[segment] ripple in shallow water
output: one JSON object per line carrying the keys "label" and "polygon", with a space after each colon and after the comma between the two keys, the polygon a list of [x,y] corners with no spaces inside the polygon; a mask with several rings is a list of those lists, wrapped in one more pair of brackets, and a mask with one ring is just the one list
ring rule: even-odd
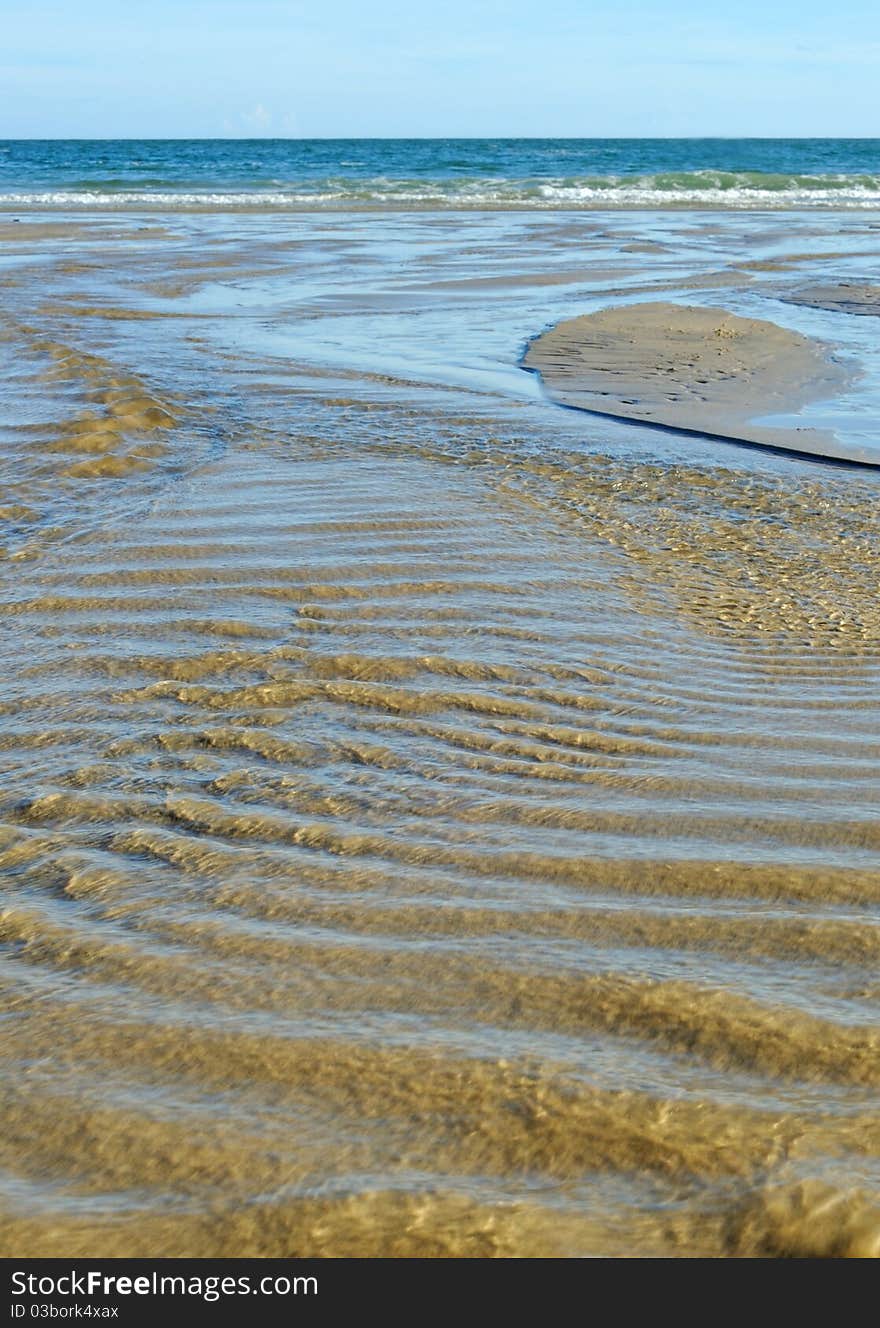
{"label": "ripple in shallow water", "polygon": [[[502,439],[515,414],[499,405],[351,380],[346,404],[317,378],[293,405],[268,372],[179,347],[181,370],[198,354],[213,405],[231,396],[224,453],[154,487],[154,471],[133,473],[67,541],[46,537],[4,567],[3,624],[16,664],[4,681],[0,722],[4,1066],[3,1249],[57,1254],[291,1255],[876,1254],[878,1155],[878,653],[875,492],[850,476],[645,461],[535,448],[535,435]],[[102,366],[142,345],[158,389],[164,354],[131,330],[101,349]],[[195,376],[186,410],[202,408]]]}

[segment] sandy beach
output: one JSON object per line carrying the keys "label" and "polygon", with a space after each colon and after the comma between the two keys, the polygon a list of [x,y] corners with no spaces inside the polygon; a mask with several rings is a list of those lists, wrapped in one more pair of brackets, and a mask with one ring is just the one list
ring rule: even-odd
{"label": "sandy beach", "polygon": [[[0,941],[4,945],[0,1245],[3,1255],[287,1257],[875,1256],[880,1250],[877,975],[880,946],[880,602],[877,595],[880,363],[874,339],[876,216],[669,214],[213,213],[28,216],[2,224],[2,625],[8,662],[0,704]],[[845,468],[795,454],[867,463]]]}
{"label": "sandy beach", "polygon": [[843,282],[837,284],[809,286],[794,292],[786,297],[790,302],[829,311],[868,316],[880,316],[880,287],[869,283]]}
{"label": "sandy beach", "polygon": [[530,343],[522,365],[537,372],[552,399],[560,404],[729,440],[830,457],[840,455],[832,434],[805,427],[791,428],[762,427],[754,418],[795,410],[811,399],[833,396],[846,383],[846,370],[834,362],[830,349],[770,322],[738,317],[722,309],[653,302],[628,304],[560,323]]}

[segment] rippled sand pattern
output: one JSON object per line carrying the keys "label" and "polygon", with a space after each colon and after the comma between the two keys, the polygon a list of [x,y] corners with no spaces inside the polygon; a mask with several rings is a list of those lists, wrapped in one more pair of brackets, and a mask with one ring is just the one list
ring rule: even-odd
{"label": "rippled sand pattern", "polygon": [[481,415],[431,413],[369,382],[344,397],[313,384],[296,409],[263,378],[250,389],[276,428],[257,426],[143,502],[135,518],[109,520],[5,562],[1,627],[12,649],[0,700],[0,829],[3,1052],[2,1253],[58,1255],[550,1256],[601,1255],[863,1256],[880,1254],[880,982],[878,609],[875,492],[850,474],[667,466],[617,457],[525,454],[492,440]]}
{"label": "rippled sand pattern", "polygon": [[74,533],[90,510],[99,512],[106,506],[101,488],[87,482],[122,478],[151,471],[168,453],[165,438],[180,420],[178,408],[158,399],[136,375],[119,369],[103,357],[41,335],[38,330],[13,320],[0,320],[0,346],[4,361],[0,382],[5,410],[0,425],[0,528],[0,557],[21,554],[36,531],[58,535],[66,530]]}

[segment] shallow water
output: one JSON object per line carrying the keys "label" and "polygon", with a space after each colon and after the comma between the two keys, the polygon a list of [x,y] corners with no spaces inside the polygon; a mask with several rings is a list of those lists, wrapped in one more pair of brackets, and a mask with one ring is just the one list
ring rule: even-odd
{"label": "shallow water", "polygon": [[876,445],[879,370],[873,320],[789,303],[799,286],[877,272],[880,217],[669,215],[34,216],[2,224],[2,623],[8,663],[0,696],[4,1109],[0,1159],[4,1253],[198,1255],[877,1254],[878,1242],[880,999],[878,476],[554,409],[517,363],[527,338],[557,319],[637,297],[720,305],[824,338],[858,373],[844,398],[804,410],[858,447]]}

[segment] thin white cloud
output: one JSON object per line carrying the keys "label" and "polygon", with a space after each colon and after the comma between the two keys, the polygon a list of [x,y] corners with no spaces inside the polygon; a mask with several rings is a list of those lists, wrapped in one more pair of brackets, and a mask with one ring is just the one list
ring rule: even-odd
{"label": "thin white cloud", "polygon": [[243,113],[240,118],[244,127],[257,134],[267,133],[273,124],[273,114],[263,104],[259,103],[251,110]]}

